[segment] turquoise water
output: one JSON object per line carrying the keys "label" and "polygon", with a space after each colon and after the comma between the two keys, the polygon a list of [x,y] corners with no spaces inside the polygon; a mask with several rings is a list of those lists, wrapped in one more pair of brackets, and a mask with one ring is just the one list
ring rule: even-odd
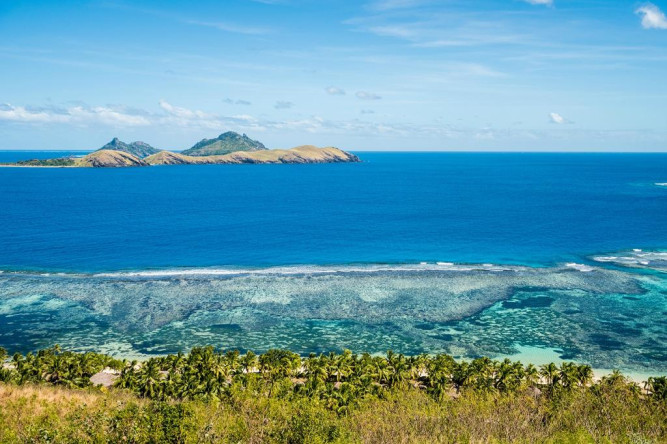
{"label": "turquoise water", "polygon": [[[447,352],[463,358],[483,355],[520,357],[527,352],[590,363],[599,368],[651,373],[667,373],[667,228],[667,188],[655,184],[667,182],[667,155],[567,154],[360,153],[363,164],[170,166],[138,169],[0,169],[0,346],[21,352],[58,343],[67,348],[103,350],[119,356],[142,356],[172,352],[203,344],[260,351],[280,346],[304,353],[350,348],[355,351],[419,353]],[[14,160],[25,153],[0,153],[0,161]]]}

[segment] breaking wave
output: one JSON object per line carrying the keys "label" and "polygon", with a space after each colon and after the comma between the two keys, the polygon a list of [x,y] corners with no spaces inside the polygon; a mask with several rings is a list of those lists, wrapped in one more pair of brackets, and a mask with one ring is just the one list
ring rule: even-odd
{"label": "breaking wave", "polygon": [[629,251],[624,251],[606,255],[593,256],[591,259],[599,263],[606,263],[624,267],[652,269],[652,270],[667,271],[667,252],[663,251],[644,251],[640,249],[634,249]]}

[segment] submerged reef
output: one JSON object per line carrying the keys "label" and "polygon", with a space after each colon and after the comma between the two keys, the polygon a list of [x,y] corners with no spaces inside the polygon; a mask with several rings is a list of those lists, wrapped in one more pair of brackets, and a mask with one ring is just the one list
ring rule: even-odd
{"label": "submerged reef", "polygon": [[391,349],[405,354],[446,353],[459,357],[519,355],[526,350],[542,350],[551,357],[589,363],[598,368],[619,368],[632,371],[667,372],[666,279],[660,275],[649,275],[577,264],[548,268],[447,265],[423,265],[315,267],[286,267],[242,270],[230,269],[165,270],[75,275],[0,273],[0,335],[5,348],[27,351],[57,342],[65,347],[99,351],[122,357],[143,356],[176,352],[206,342],[224,348],[263,351],[273,348],[286,348],[302,354],[345,349],[378,353]]}

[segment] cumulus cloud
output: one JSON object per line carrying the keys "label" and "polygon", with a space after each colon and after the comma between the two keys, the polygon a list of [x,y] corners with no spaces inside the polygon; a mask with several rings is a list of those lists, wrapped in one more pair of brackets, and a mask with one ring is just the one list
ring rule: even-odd
{"label": "cumulus cloud", "polygon": [[294,103],[287,101],[277,101],[274,106],[275,109],[289,109],[293,107],[294,105]]}
{"label": "cumulus cloud", "polygon": [[65,114],[49,112],[42,110],[30,110],[20,106],[13,106],[10,104],[2,104],[0,107],[0,120],[20,122],[36,122],[40,123],[65,122],[71,117],[69,115]]}
{"label": "cumulus cloud", "polygon": [[[176,126],[186,128],[199,128],[219,130],[228,127],[237,127],[245,124],[249,121],[246,115],[236,116],[224,117],[198,110],[193,110],[183,107],[173,105],[165,100],[160,100],[159,104],[164,113],[162,114],[156,114],[151,116],[153,124],[163,126]],[[244,127],[250,127],[249,125]]]}
{"label": "cumulus cloud", "polygon": [[202,111],[195,110],[191,110],[186,108],[175,106],[171,104],[164,100],[160,100],[159,103],[160,107],[170,115],[176,117],[186,119],[208,119],[212,116]]}
{"label": "cumulus cloud", "polygon": [[663,12],[655,5],[651,3],[646,3],[637,9],[635,13],[642,16],[641,23],[643,28],[648,29],[667,29],[667,18]]}
{"label": "cumulus cloud", "polygon": [[365,91],[359,91],[355,94],[358,99],[365,100],[380,100],[381,96],[377,95],[377,94]]}
{"label": "cumulus cloud", "polygon": [[552,6],[553,4],[553,0],[523,0],[526,1],[528,3],[535,5],[543,5]]}
{"label": "cumulus cloud", "polygon": [[334,95],[345,95],[345,91],[342,89],[337,87],[331,86],[324,89],[326,90],[327,94]]}
{"label": "cumulus cloud", "polygon": [[573,123],[567,119],[560,114],[555,112],[551,112],[549,115],[550,121],[551,123],[558,124],[562,124]]}
{"label": "cumulus cloud", "polygon": [[27,123],[66,123],[82,125],[91,124],[99,124],[123,126],[140,126],[149,125],[150,121],[146,116],[139,113],[131,113],[126,111],[121,107],[100,106],[94,107],[90,107],[79,105],[63,109],[53,108],[29,108],[21,106],[13,106],[10,104],[4,104],[0,106],[0,120]]}

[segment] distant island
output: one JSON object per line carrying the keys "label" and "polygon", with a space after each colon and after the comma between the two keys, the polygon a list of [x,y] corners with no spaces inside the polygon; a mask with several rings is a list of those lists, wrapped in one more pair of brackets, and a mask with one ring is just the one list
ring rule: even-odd
{"label": "distant island", "polygon": [[188,149],[180,152],[160,150],[142,141],[126,143],[116,138],[97,150],[83,157],[66,157],[47,159],[30,159],[2,165],[4,166],[31,167],[134,167],[158,165],[213,164],[294,164],[319,163],[360,162],[359,158],[355,155],[334,147],[325,147],[321,148],[310,145],[304,145],[289,149],[268,149],[260,142],[252,139],[245,135],[229,131],[213,139],[204,139]]}

